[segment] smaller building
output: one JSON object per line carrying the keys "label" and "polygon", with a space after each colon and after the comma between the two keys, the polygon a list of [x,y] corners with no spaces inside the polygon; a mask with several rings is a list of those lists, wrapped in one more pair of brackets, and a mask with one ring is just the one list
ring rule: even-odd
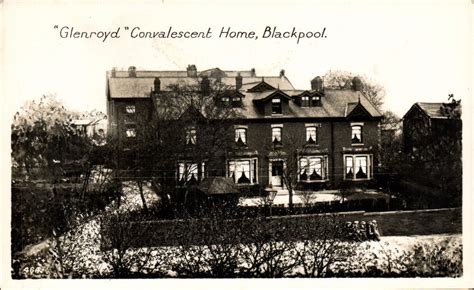
{"label": "smaller building", "polygon": [[407,158],[407,167],[409,169],[406,173],[405,178],[414,182],[418,185],[426,186],[432,189],[432,191],[444,195],[454,197],[460,199],[462,188],[462,133],[461,106],[460,101],[453,100],[449,103],[425,103],[419,102],[414,104],[403,118],[403,148]]}

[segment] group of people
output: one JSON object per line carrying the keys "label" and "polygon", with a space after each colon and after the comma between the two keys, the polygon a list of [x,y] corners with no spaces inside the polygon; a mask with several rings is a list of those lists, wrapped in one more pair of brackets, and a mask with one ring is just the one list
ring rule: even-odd
{"label": "group of people", "polygon": [[357,221],[349,222],[351,221],[346,222],[345,228],[346,237],[350,240],[362,242],[363,241],[371,240],[380,241],[380,234],[378,230],[377,224],[378,223],[374,220],[366,222],[367,221]]}

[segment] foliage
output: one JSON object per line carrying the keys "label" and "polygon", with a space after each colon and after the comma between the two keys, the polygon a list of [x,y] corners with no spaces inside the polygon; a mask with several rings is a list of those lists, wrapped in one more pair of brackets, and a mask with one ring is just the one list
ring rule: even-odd
{"label": "foliage", "polygon": [[[371,80],[364,76],[358,76],[361,79],[362,83],[361,93],[378,109],[380,110],[383,104],[383,100],[385,95],[385,91],[383,87],[379,84]],[[324,85],[326,88],[337,89],[348,89],[352,88],[352,81],[355,76],[353,73],[347,71],[335,70],[331,70],[323,77],[324,81]]]}

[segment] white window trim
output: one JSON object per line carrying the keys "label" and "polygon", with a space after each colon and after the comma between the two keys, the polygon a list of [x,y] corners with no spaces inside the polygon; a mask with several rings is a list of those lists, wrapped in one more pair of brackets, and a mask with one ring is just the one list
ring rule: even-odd
{"label": "white window trim", "polygon": [[[357,181],[372,180],[373,178],[373,154],[343,154],[343,180]],[[359,179],[356,178],[355,168],[353,168],[354,170],[353,175],[354,173],[354,178],[352,179],[347,179],[346,176],[346,167],[347,169],[346,162],[346,157],[352,157],[353,159],[353,165],[354,167],[356,157],[367,157],[367,165],[368,170],[367,174],[367,178]]]}
{"label": "white window trim", "polygon": [[361,135],[362,141],[364,140],[363,133],[364,123],[362,122],[352,122],[350,123],[351,127],[351,145],[354,146],[364,146],[364,144],[363,142],[359,143],[352,143],[352,128],[355,126],[360,126],[361,128]]}
{"label": "white window trim", "polygon": [[[307,183],[320,183],[329,181],[329,170],[328,155],[305,155],[301,156],[298,156],[297,160],[298,164],[298,169],[297,180],[298,182]],[[301,180],[300,177],[301,168],[300,165],[300,159],[305,157],[308,161],[310,157],[311,158],[322,158],[325,166],[325,169],[324,167],[320,168],[323,170],[326,169],[325,175],[326,175],[324,179],[318,180]]]}
{"label": "white window trim", "polygon": [[271,124],[271,128],[283,128],[283,124]]}
{"label": "white window trim", "polygon": [[[238,186],[245,186],[259,184],[259,162],[257,157],[253,157],[251,158],[244,158],[226,159],[225,163],[226,177],[230,178],[229,175],[229,162],[233,161],[235,162],[244,161],[248,161],[250,162],[250,166],[249,168],[251,177],[250,175],[249,177],[250,183],[246,184],[242,184],[236,183],[233,179],[234,184]],[[252,175],[255,170],[256,175],[255,178],[255,184],[253,181],[253,177]],[[255,164],[256,169],[253,168],[254,161],[256,161]]]}

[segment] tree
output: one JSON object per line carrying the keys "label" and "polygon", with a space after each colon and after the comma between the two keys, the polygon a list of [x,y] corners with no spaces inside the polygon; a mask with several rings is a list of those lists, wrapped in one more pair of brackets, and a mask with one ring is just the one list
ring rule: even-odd
{"label": "tree", "polygon": [[[324,87],[332,89],[348,89],[352,88],[352,80],[356,75],[350,72],[339,70],[331,70],[323,77],[324,81]],[[383,87],[379,84],[371,80],[364,76],[358,76],[362,82],[362,87],[361,92],[376,108],[380,110],[383,104],[383,100],[385,95],[385,91]]]}
{"label": "tree", "polygon": [[28,101],[14,116],[12,124],[12,131],[11,135],[12,151],[13,175],[23,175],[27,180],[38,176],[45,177],[53,177],[57,178],[60,173],[60,164],[68,160],[82,160],[90,150],[90,145],[89,140],[77,134],[71,123],[72,119],[77,117],[77,113],[69,111],[58,101],[54,95],[45,95],[38,101]]}
{"label": "tree", "polygon": [[153,107],[150,118],[141,121],[136,128],[144,128],[137,133],[137,140],[131,147],[133,155],[129,170],[134,173],[134,180],[148,180],[152,181],[152,187],[160,199],[163,207],[172,209],[179,205],[185,205],[193,202],[196,184],[207,176],[220,175],[219,169],[213,163],[216,159],[223,158],[233,142],[231,127],[239,116],[238,107],[233,106],[231,102],[224,102],[223,98],[231,99],[237,92],[232,88],[216,80],[212,83],[208,78],[196,79],[196,83],[180,83],[172,84],[163,90],[152,94]]}

